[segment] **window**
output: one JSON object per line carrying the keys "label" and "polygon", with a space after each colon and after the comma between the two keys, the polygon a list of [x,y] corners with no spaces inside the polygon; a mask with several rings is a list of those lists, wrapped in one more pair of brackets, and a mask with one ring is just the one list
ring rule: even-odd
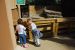
{"label": "window", "polygon": [[29,11],[28,4],[24,5],[21,5],[20,8],[21,14],[21,18],[25,18],[29,16]]}

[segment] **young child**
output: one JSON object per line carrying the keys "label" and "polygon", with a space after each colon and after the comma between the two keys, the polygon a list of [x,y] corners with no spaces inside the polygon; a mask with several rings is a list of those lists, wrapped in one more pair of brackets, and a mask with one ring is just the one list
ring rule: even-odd
{"label": "young child", "polygon": [[34,42],[37,47],[40,47],[40,37],[42,37],[42,34],[41,33],[37,28],[36,24],[31,21],[33,20],[29,18],[28,20],[27,18],[27,22],[30,24],[33,35],[33,38]]}
{"label": "young child", "polygon": [[19,35],[21,47],[22,46],[25,48],[29,47],[28,46],[26,43],[26,30],[25,32],[26,28],[23,26],[23,22],[22,19],[18,19],[17,23],[18,21],[18,25],[16,27],[16,31],[17,31]]}

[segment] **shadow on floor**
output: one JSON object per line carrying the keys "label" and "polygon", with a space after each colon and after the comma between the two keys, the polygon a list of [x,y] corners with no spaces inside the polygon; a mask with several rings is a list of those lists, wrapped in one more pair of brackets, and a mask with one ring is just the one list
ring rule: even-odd
{"label": "shadow on floor", "polygon": [[[61,35],[59,36],[63,36],[68,37],[74,39],[75,39],[75,31],[68,31],[64,33],[59,34]],[[65,35],[65,33],[66,33],[66,34]]]}
{"label": "shadow on floor", "polygon": [[27,43],[33,45],[34,45],[34,42],[32,41],[27,40]]}
{"label": "shadow on floor", "polygon": [[58,38],[52,38],[44,39],[42,40],[47,40],[51,41],[62,44],[72,47],[75,47],[75,40],[73,39],[68,38],[64,37],[60,37]]}

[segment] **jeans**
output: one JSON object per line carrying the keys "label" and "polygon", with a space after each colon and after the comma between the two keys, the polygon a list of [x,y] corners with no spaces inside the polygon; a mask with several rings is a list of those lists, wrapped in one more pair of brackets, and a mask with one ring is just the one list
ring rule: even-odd
{"label": "jeans", "polygon": [[37,37],[37,38],[41,38],[43,35],[39,30],[35,29],[36,30],[32,30],[33,35]]}
{"label": "jeans", "polygon": [[35,37],[34,35],[33,40],[36,45],[40,45],[40,40],[36,35]]}
{"label": "jeans", "polygon": [[26,44],[26,35],[24,34],[19,34],[20,42],[20,44]]}
{"label": "jeans", "polygon": [[37,46],[38,45],[40,44],[40,38],[39,40],[40,36],[40,30],[39,32],[36,28],[35,30],[32,30],[33,36],[33,40]]}

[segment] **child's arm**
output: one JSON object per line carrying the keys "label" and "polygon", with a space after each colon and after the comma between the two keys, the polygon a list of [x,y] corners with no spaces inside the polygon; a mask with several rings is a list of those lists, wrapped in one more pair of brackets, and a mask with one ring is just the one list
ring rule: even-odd
{"label": "child's arm", "polygon": [[18,31],[18,26],[16,26],[16,31]]}
{"label": "child's arm", "polygon": [[37,29],[37,27],[35,23],[32,23],[31,26],[32,26],[32,30]]}
{"label": "child's arm", "polygon": [[24,34],[27,36],[25,29],[26,31],[26,27],[22,28],[24,29]]}
{"label": "child's arm", "polygon": [[25,29],[27,28],[23,27],[24,30],[27,30]]}

